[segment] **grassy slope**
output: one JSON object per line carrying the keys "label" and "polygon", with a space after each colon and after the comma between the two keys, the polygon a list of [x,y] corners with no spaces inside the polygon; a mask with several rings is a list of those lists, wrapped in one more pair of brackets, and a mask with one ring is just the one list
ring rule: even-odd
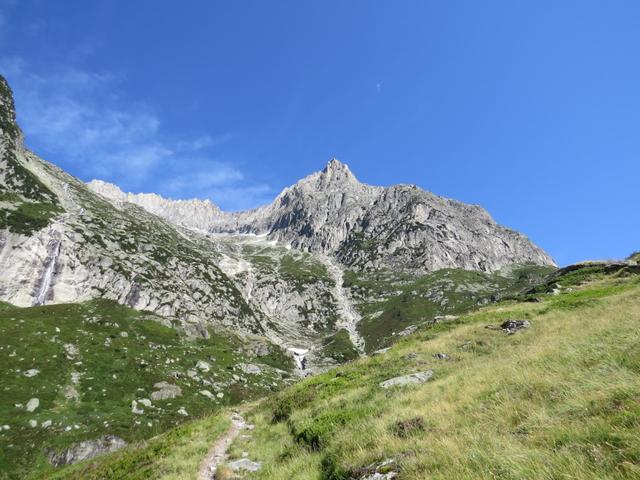
{"label": "grassy slope", "polygon": [[[163,326],[150,315],[106,301],[94,301],[89,303],[23,308],[0,304],[0,357],[3,367],[0,371],[0,423],[11,428],[0,433],[0,478],[23,478],[27,472],[49,468],[43,453],[45,447],[62,448],[82,440],[93,439],[105,434],[116,434],[129,442],[148,438],[195,417],[208,415],[226,405],[261,396],[283,385],[281,375],[263,365],[264,375],[245,375],[237,367],[238,363],[251,361],[290,369],[290,359],[278,353],[273,345],[269,356],[254,359],[233,335],[213,335],[208,339],[186,340],[172,328]],[[172,400],[154,401],[152,409],[144,407],[144,415],[134,415],[131,410],[131,400],[150,397],[154,383],[166,381],[181,386],[184,395]],[[189,377],[187,371],[193,368],[199,359],[211,364],[211,372],[198,372],[200,378],[224,384],[216,388]],[[33,414],[18,406],[35,397],[40,400],[40,406]],[[62,389],[68,385],[78,390],[79,400],[65,399]],[[211,400],[197,392],[204,389],[223,392],[224,398]],[[77,346],[78,354],[68,359],[64,344]],[[30,379],[23,373],[31,368],[41,372]],[[75,386],[71,379],[72,372],[83,374]],[[54,424],[45,430],[40,425],[50,419]],[[177,412],[183,406],[190,415],[186,418]],[[29,426],[30,419],[38,422],[36,429]]]}
{"label": "grassy slope", "polygon": [[[587,284],[579,287],[571,279],[572,291],[558,295],[544,295],[542,303],[518,303],[510,301],[480,309],[453,322],[439,324],[399,341],[387,354],[370,357],[305,380],[264,401],[244,416],[257,425],[251,438],[238,439],[231,448],[232,459],[248,452],[251,459],[262,461],[266,467],[248,478],[281,479],[334,479],[359,478],[368,466],[393,457],[401,479],[516,479],[529,478],[608,479],[640,477],[640,343],[640,277],[610,278],[595,274]],[[152,441],[172,446],[152,459],[148,445],[59,471],[60,478],[137,478],[131,465],[152,464],[153,478],[193,479],[207,439],[213,444],[223,421],[218,415],[192,424],[189,431],[179,429]],[[435,379],[422,385],[383,391],[377,384],[393,376],[433,368]],[[511,336],[484,327],[509,318],[528,318],[532,327]],[[433,353],[447,352],[452,360],[436,360]],[[192,443],[199,457],[186,447]]]}
{"label": "grassy slope", "polygon": [[[241,440],[232,447],[235,456],[245,451],[268,466],[251,478],[286,479],[340,479],[357,477],[362,468],[389,458],[396,458],[402,479],[444,478],[573,478],[580,479],[637,478],[640,474],[640,350],[640,282],[636,278],[599,280],[571,293],[546,297],[542,303],[506,303],[482,309],[451,324],[440,325],[399,342],[389,353],[362,360],[297,384],[268,401],[248,416],[257,425],[253,440]],[[431,368],[436,378],[421,386],[387,391],[378,387],[379,382],[393,376]],[[508,318],[529,318],[532,328],[511,336],[484,327]],[[432,355],[441,351],[451,355],[452,361],[436,360]],[[407,431],[398,422],[419,427]]]}
{"label": "grassy slope", "polygon": [[366,351],[371,352],[394,343],[395,335],[410,326],[429,323],[435,316],[449,314],[459,314],[499,298],[509,297],[532,285],[539,283],[544,276],[552,272],[555,268],[530,265],[522,265],[509,270],[492,274],[456,269],[443,269],[418,278],[391,272],[378,272],[370,274],[358,274],[348,271],[345,277],[345,286],[350,288],[353,296],[360,299],[358,306],[363,318],[358,327],[359,331],[366,341]]}
{"label": "grassy slope", "polygon": [[[110,479],[145,480],[152,479],[181,480],[194,478],[200,464],[214,441],[226,431],[230,424],[226,411],[197,421],[189,422],[160,436],[138,444],[136,449],[126,449],[53,472],[48,472],[47,480],[106,480]],[[32,478],[42,478],[38,474]]]}

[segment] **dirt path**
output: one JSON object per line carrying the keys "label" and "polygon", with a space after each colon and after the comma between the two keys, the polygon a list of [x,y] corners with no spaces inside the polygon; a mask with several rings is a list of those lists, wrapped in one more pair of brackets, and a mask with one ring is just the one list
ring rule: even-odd
{"label": "dirt path", "polygon": [[226,433],[216,441],[201,464],[199,469],[198,480],[210,480],[214,479],[218,466],[222,463],[227,460],[228,456],[227,452],[231,444],[239,434],[245,425],[244,418],[240,412],[234,412],[231,416],[232,425]]}

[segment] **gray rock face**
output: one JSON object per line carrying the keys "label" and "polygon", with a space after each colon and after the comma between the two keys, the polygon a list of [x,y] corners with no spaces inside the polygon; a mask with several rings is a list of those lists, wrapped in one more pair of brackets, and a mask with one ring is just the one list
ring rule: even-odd
{"label": "gray rock face", "polygon": [[81,442],[63,451],[56,451],[52,449],[45,450],[46,455],[52,465],[57,466],[72,464],[95,457],[102,454],[113,452],[124,447],[126,443],[123,439],[112,435],[106,435],[95,440],[90,440]]}
{"label": "gray rock face", "polygon": [[402,376],[392,378],[382,382],[378,385],[382,388],[387,389],[413,384],[420,384],[424,383],[432,378],[434,374],[433,370],[429,370],[422,372],[414,373]]}
{"label": "gray rock face", "polygon": [[213,233],[238,233],[262,235],[304,251],[333,255],[347,266],[364,270],[384,268],[401,269],[420,273],[445,268],[456,268],[492,272],[514,263],[553,265],[553,260],[521,234],[498,225],[484,209],[434,195],[410,184],[384,188],[359,183],[346,165],[333,158],[324,169],[305,178],[282,192],[270,205],[246,212],[230,213],[222,212],[208,202],[188,201],[172,202],[157,196],[125,194],[115,186],[95,181],[88,184],[93,190],[111,199],[135,203],[179,225],[186,225]]}

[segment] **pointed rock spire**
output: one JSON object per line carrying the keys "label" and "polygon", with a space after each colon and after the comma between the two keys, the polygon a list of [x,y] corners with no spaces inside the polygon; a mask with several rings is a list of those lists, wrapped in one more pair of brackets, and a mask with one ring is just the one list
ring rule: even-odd
{"label": "pointed rock spire", "polygon": [[325,167],[320,173],[321,183],[325,185],[336,183],[344,183],[345,181],[349,183],[356,183],[358,182],[356,178],[350,170],[348,166],[335,158],[331,158]]}

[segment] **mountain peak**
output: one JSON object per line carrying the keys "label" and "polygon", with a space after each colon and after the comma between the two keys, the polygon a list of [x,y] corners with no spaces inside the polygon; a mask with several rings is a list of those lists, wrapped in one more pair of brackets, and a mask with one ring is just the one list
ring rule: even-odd
{"label": "mountain peak", "polygon": [[322,172],[335,171],[345,170],[349,171],[349,170],[348,166],[340,161],[334,157],[332,157],[327,163],[327,164]]}
{"label": "mountain peak", "polygon": [[324,184],[333,183],[337,182],[341,183],[345,181],[352,183],[357,182],[357,180],[347,165],[334,158],[331,158],[325,167],[320,173],[320,178]]}

